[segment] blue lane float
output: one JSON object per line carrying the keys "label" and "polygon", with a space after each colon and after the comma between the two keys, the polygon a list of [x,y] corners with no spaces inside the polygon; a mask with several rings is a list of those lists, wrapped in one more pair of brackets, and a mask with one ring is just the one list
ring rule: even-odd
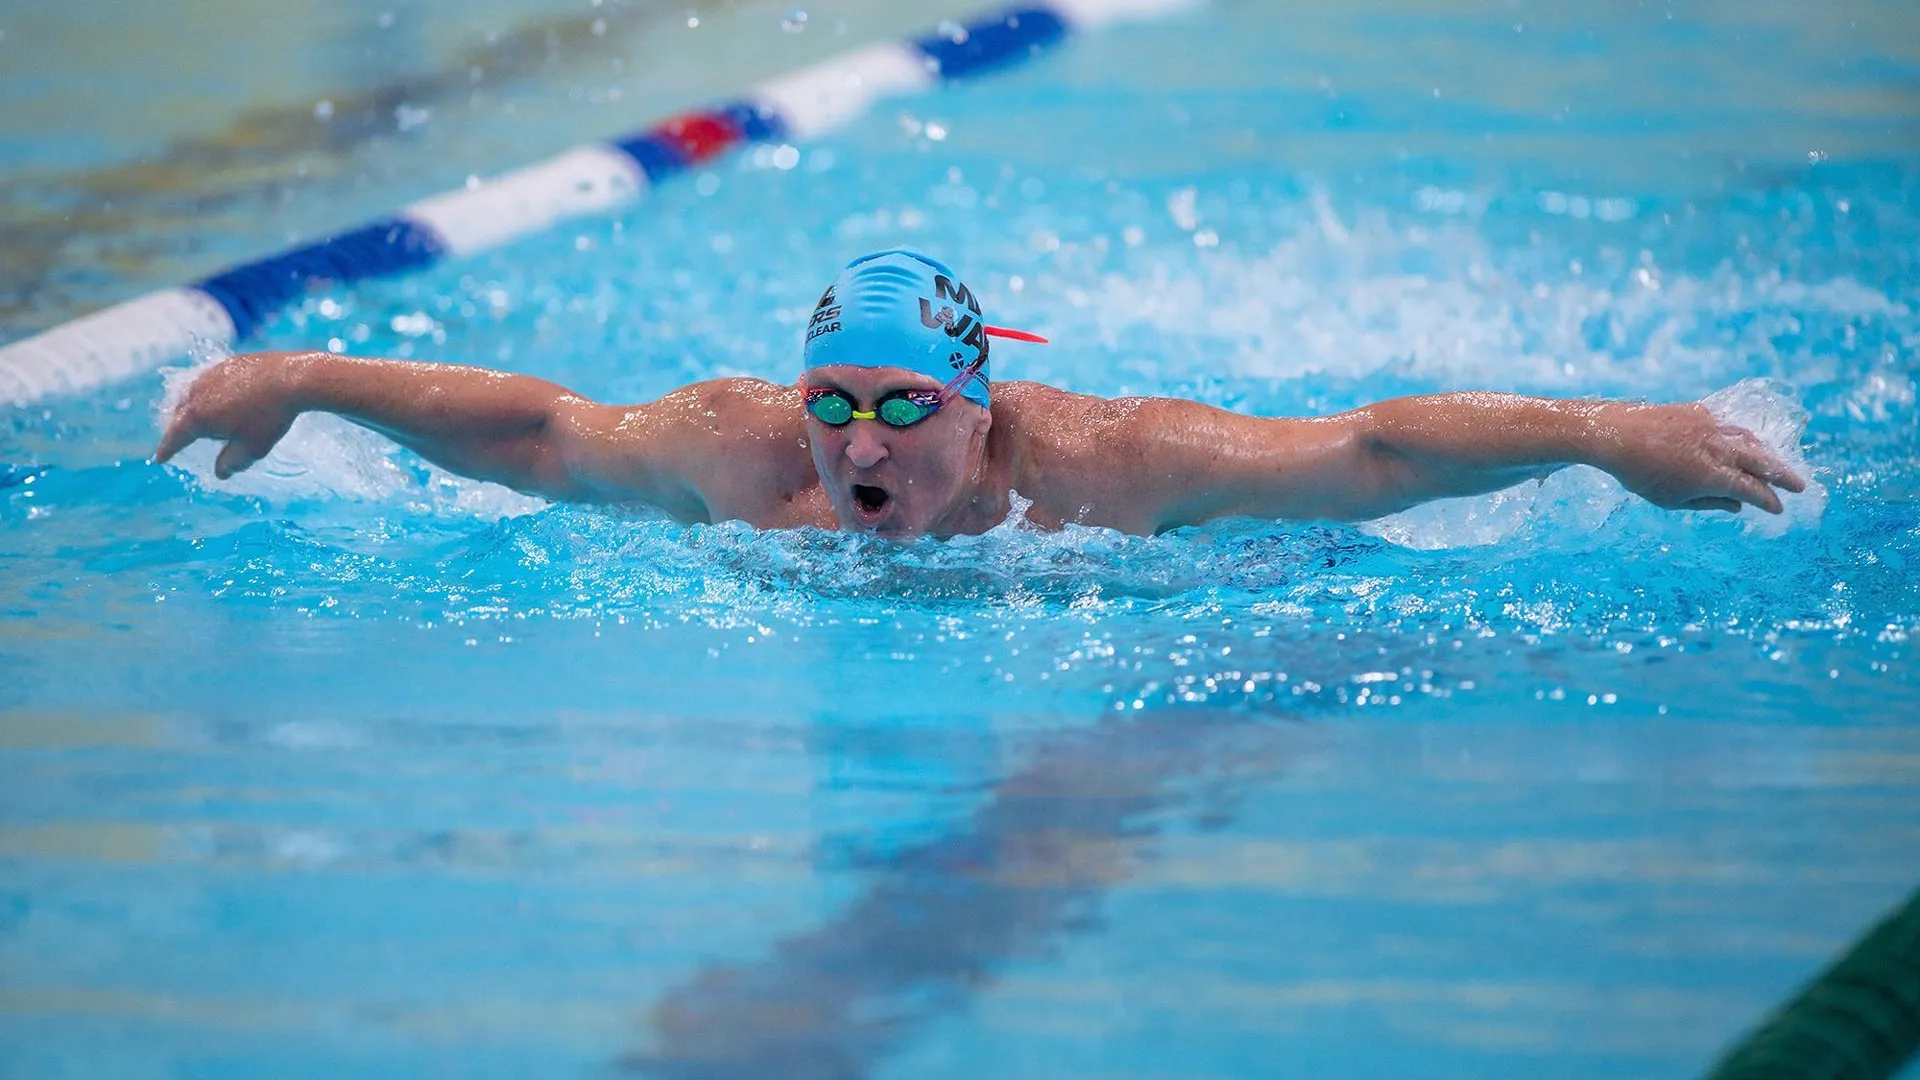
{"label": "blue lane float", "polygon": [[250,337],[274,313],[304,295],[315,284],[398,274],[428,266],[443,257],[446,247],[431,229],[402,217],[373,223],[315,244],[234,268],[196,283],[193,287],[213,297],[234,323],[235,341]]}
{"label": "blue lane float", "polygon": [[418,200],[391,216],[305,246],[223,271],[186,286],[149,293],[0,348],[0,403],[23,406],[57,394],[81,392],[141,373],[201,348],[229,346],[253,336],[274,315],[315,288],[401,274],[482,251],[577,216],[608,211],[635,202],[652,186],[747,144],[805,141],[847,123],[879,99],[992,73],[1041,53],[1074,34],[1122,20],[1152,17],[1195,5],[1200,0],[1053,0],[994,13],[909,41],[868,46],[761,84],[737,101],[677,116],[636,134],[579,147],[473,186]]}

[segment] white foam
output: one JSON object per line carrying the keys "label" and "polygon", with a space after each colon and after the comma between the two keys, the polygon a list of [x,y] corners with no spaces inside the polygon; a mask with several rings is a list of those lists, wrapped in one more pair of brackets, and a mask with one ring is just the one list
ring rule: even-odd
{"label": "white foam", "polygon": [[[1753,277],[1727,265],[1706,276],[1671,273],[1652,265],[1631,265],[1621,280],[1600,281],[1592,267],[1577,277],[1540,267],[1510,268],[1469,221],[1411,225],[1375,211],[1343,222],[1322,197],[1314,199],[1314,220],[1262,253],[1222,248],[1099,278],[1058,283],[1057,315],[1082,324],[1062,327],[1055,340],[1097,343],[1108,352],[1138,345],[1138,330],[1148,330],[1172,348],[1142,361],[1163,385],[1194,378],[1289,379],[1322,375],[1358,380],[1387,373],[1451,388],[1530,389],[1581,396],[1599,393],[1679,401],[1753,373],[1757,360],[1778,370],[1804,370],[1809,357],[1782,354],[1779,342],[1796,337],[1799,319],[1810,312],[1844,318],[1909,319],[1910,309],[1871,287],[1845,278],[1813,285],[1785,280],[1776,271]],[[1078,308],[1073,299],[1094,294],[1102,303]]]}
{"label": "white foam", "polygon": [[1558,471],[1547,478],[1476,496],[1438,500],[1359,525],[1361,531],[1418,551],[1493,545],[1507,540],[1529,525],[1548,523],[1570,531],[1588,532],[1600,527],[1630,497],[1623,487],[1602,471],[1582,465]]}

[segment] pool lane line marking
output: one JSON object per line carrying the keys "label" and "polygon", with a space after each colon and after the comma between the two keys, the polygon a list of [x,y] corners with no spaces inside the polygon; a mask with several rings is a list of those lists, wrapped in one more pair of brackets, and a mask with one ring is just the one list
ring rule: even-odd
{"label": "pool lane line marking", "polygon": [[585,145],[474,186],[415,201],[393,216],[175,288],[145,294],[0,348],[0,404],[25,405],[59,393],[78,393],[150,370],[197,347],[229,345],[250,337],[274,314],[320,284],[342,284],[414,271],[452,257],[471,254],[547,228],[558,221],[636,202],[650,187],[743,145],[807,139],[832,130],[860,115],[876,100],[987,74],[1033,57],[1076,32],[1195,7],[1201,0],[1047,0],[972,19],[962,26],[901,42],[869,46],[762,83],[739,100],[674,117],[632,136]]}
{"label": "pool lane line marking", "polygon": [[[288,182],[325,180],[353,167],[352,152],[374,138],[395,134],[403,106],[433,111],[478,110],[481,95],[492,95],[548,70],[556,60],[577,67],[611,61],[620,72],[635,35],[660,22],[681,23],[696,11],[703,15],[721,0],[647,1],[590,7],[583,14],[531,20],[484,36],[484,41],[455,53],[433,71],[403,73],[367,89],[339,88],[294,104],[278,103],[249,106],[216,132],[175,137],[157,154],[86,170],[22,174],[18,182],[30,205],[0,209],[0,279],[11,284],[0,292],[0,319],[32,314],[29,304],[59,304],[63,318],[86,312],[87,302],[46,295],[64,289],[57,275],[78,270],[96,274],[100,260],[146,263],[205,239],[203,208],[254,209]],[[79,267],[73,241],[113,236],[139,229]]]}

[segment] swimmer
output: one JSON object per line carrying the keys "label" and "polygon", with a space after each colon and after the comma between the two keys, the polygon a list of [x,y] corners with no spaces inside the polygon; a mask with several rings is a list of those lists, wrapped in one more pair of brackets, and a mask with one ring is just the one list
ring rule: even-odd
{"label": "swimmer", "polygon": [[1318,419],[1260,418],[1171,397],[1097,398],[1033,382],[992,382],[987,356],[992,338],[1041,339],[985,325],[979,300],[942,262],[899,249],[850,263],[822,297],[807,328],[802,376],[791,385],[734,377],[695,383],[644,405],[600,404],[539,378],[469,367],[303,353],[239,354],[206,371],[189,389],[158,444],[154,460],[163,463],[199,439],[223,441],[214,470],[222,480],[264,458],[303,411],[329,411],[383,434],[445,469],[555,500],[652,506],[684,522],[743,521],[760,528],[834,527],[896,538],[982,533],[1007,519],[1017,491],[1029,520],[1044,529],[1076,523],[1145,535],[1222,518],[1367,520],[1435,499],[1493,491],[1576,463],[1601,467],[1639,496],[1667,509],[1782,512],[1776,488],[1799,493],[1805,483],[1747,430],[1717,421],[1702,405],[1555,400],[1476,391],[1401,398]]}

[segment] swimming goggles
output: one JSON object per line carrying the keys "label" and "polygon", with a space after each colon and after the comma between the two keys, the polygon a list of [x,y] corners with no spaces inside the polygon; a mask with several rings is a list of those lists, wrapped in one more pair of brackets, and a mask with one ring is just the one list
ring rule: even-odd
{"label": "swimming goggles", "polygon": [[910,389],[893,391],[880,399],[871,411],[858,410],[852,397],[838,388],[814,387],[805,389],[806,409],[815,419],[831,427],[843,427],[855,419],[875,419],[895,429],[909,428],[927,419],[957,395],[969,380],[978,376],[984,361],[979,359],[965,368],[939,391]]}

